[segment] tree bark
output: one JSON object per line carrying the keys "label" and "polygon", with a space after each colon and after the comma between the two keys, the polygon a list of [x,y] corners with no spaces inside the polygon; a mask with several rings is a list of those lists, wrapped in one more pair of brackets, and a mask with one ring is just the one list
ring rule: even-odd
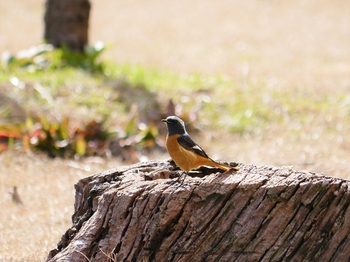
{"label": "tree bark", "polygon": [[46,8],[44,20],[45,22],[45,28],[44,37],[46,41],[56,47],[60,47],[65,44],[71,50],[77,52],[83,52],[88,42],[88,25],[90,9],[91,6],[89,0],[46,0]]}
{"label": "tree bark", "polygon": [[75,186],[76,190],[73,220],[73,225],[63,236],[57,247],[50,252],[47,261],[132,261],[325,261],[350,261],[350,181],[290,169],[267,166],[241,165],[240,172],[215,173],[202,177],[187,177],[183,184],[169,177],[177,173],[171,161],[144,163],[108,171],[82,179]]}

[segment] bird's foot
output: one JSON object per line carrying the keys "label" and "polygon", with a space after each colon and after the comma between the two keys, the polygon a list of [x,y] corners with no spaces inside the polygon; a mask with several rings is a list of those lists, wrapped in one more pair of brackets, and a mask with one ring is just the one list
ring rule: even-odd
{"label": "bird's foot", "polygon": [[[185,180],[187,175],[188,175],[188,172],[185,172],[181,173],[181,174],[176,181],[176,182],[180,182],[179,186],[182,186]],[[184,175],[183,179],[182,180],[181,182],[181,177]]]}
{"label": "bird's foot", "polygon": [[185,180],[187,175],[188,175],[188,172],[176,171],[175,170],[176,175],[172,175],[170,178],[175,178],[167,182],[169,184],[175,184],[179,183],[179,186],[182,186]]}

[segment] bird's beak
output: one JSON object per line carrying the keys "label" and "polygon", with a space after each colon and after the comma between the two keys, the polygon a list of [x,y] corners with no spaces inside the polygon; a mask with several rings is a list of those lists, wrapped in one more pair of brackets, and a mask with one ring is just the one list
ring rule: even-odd
{"label": "bird's beak", "polygon": [[163,122],[167,123],[167,120],[165,119],[161,119],[161,122]]}

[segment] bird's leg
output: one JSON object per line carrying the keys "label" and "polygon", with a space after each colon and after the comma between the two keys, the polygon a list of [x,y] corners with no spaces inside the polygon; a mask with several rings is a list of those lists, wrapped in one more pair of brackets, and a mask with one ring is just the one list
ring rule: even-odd
{"label": "bird's leg", "polygon": [[[180,185],[181,186],[184,182],[186,178],[186,177],[188,174],[189,173],[185,171],[184,173],[184,177],[181,182]],[[178,177],[180,178],[177,179],[177,182],[179,182],[181,177],[182,177],[182,175]]]}
{"label": "bird's leg", "polygon": [[[172,184],[177,183],[179,182],[183,174],[183,171],[179,170],[175,170],[177,171],[172,171],[177,174],[177,180],[176,178],[175,180],[176,177],[171,177],[175,179],[172,179],[171,181],[168,182]],[[183,182],[182,180],[182,182],[181,185]]]}
{"label": "bird's leg", "polygon": [[183,174],[184,173],[180,171],[179,174],[178,178],[177,178],[176,182],[179,182]]}

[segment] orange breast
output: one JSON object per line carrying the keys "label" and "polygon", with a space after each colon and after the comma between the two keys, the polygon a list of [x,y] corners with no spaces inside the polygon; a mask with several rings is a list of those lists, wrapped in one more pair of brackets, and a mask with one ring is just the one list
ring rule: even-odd
{"label": "orange breast", "polygon": [[201,166],[211,166],[219,168],[225,171],[229,171],[230,167],[216,162],[209,158],[206,158],[191,151],[189,151],[182,147],[177,141],[177,138],[181,135],[173,135],[171,136],[167,136],[166,142],[166,146],[169,154],[178,167],[187,172],[193,169],[199,168]]}
{"label": "orange breast", "polygon": [[201,165],[198,160],[199,156],[192,152],[185,149],[181,146],[178,144],[177,139],[180,135],[174,135],[167,137],[166,145],[168,152],[172,159],[176,164],[178,166],[183,170],[187,172],[193,169],[197,168]]}

